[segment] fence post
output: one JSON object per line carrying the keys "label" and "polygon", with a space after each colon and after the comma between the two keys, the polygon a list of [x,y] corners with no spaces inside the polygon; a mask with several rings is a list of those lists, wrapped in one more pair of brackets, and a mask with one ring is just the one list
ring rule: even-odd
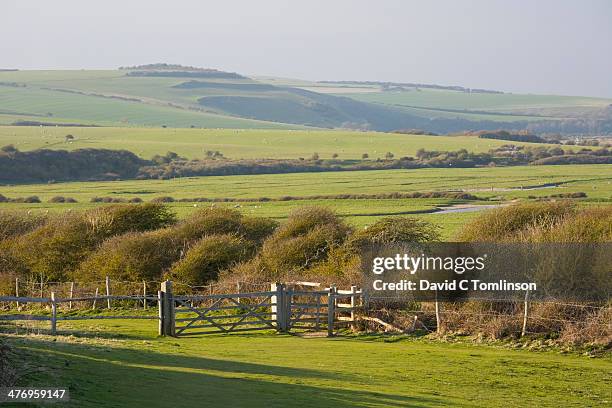
{"label": "fence post", "polygon": [[320,331],[320,326],[321,326],[320,322],[321,306],[321,296],[322,295],[318,294],[316,296],[317,301],[316,318],[315,329],[316,331]]}
{"label": "fence post", "polygon": [[521,337],[526,335],[527,329],[527,324],[529,309],[529,290],[527,290],[525,294],[524,307],[523,325],[522,326]]}
{"label": "fence post", "polygon": [[96,303],[99,291],[98,287],[96,287],[95,292],[95,293],[92,305],[92,310],[95,310],[96,306]]}
{"label": "fence post", "polygon": [[291,324],[291,313],[293,297],[293,289],[290,289],[287,285],[283,285],[284,292],[283,297],[283,317],[284,331],[289,332]]}
{"label": "fence post", "polygon": [[146,281],[143,280],[143,309],[147,310],[147,300],[146,298],[147,294]]}
{"label": "fence post", "polygon": [[337,290],[335,286],[331,285],[329,289],[328,298],[328,337],[333,337],[334,333],[335,307],[335,295]]}
{"label": "fence post", "polygon": [[[19,297],[19,279],[17,276],[15,279],[15,289],[16,297]],[[16,306],[18,309],[20,305],[19,302],[20,301],[16,301]]]}
{"label": "fence post", "polygon": [[105,281],[106,290],[107,302],[107,309],[109,309],[111,308],[110,291],[110,280],[109,276],[106,276]]}
{"label": "fence post", "polygon": [[57,312],[57,306],[55,296],[55,292],[51,292],[51,309],[52,313],[51,318],[51,334],[54,335],[56,334]]}
{"label": "fence post", "polygon": [[[71,282],[70,287],[70,297],[72,300],[74,294],[74,282]],[[69,309],[72,309],[72,301],[71,299],[69,302]]]}
{"label": "fence post", "polygon": [[161,290],[162,300],[161,309],[163,314],[162,318],[163,328],[163,335],[170,336],[175,336],[174,302],[173,298],[172,287],[172,281],[167,280],[161,283]]}
{"label": "fence post", "polygon": [[164,310],[163,293],[160,289],[158,292],[158,302],[159,324],[158,333],[161,337],[165,335]]}
{"label": "fence post", "polygon": [[[236,284],[236,288],[237,292],[235,293],[240,294],[241,292],[241,285],[239,281]],[[237,302],[240,303],[241,303],[241,298],[239,297],[237,297]]]}
{"label": "fence post", "polygon": [[276,320],[277,331],[282,332],[286,332],[285,318],[286,310],[284,296],[285,298],[285,285],[281,283],[276,282],[271,284],[271,292],[275,292],[276,294],[271,296],[271,320]]}
{"label": "fence post", "polygon": [[351,286],[351,292],[350,303],[351,307],[350,316],[351,321],[350,326],[351,330],[355,330],[356,329],[355,320],[355,309],[357,305],[356,296],[357,290],[357,286]]}
{"label": "fence post", "polygon": [[435,304],[436,324],[436,333],[440,334],[441,330],[441,317],[439,304],[438,297],[438,292],[436,288],[435,295]]}

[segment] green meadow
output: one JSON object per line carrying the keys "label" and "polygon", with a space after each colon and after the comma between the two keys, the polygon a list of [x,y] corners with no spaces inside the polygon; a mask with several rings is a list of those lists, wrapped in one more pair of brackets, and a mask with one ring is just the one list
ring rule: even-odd
{"label": "green meadow", "polygon": [[[81,127],[38,127],[0,126],[0,146],[11,144],[24,151],[40,148],[71,150],[82,148],[101,148],[129,150],[144,158],[150,158],[156,154],[164,154],[170,150],[190,159],[203,158],[206,150],[220,150],[227,158],[281,158],[296,159],[300,157],[309,158],[316,152],[322,159],[331,158],[333,154],[338,154],[338,159],[360,159],[365,152],[373,159],[383,158],[388,151],[397,156],[414,156],[418,149],[449,151],[463,148],[473,152],[484,152],[509,143],[505,140],[481,139],[471,136],[432,136],[334,130],[275,130],[209,129]],[[66,142],[67,134],[74,136],[74,140]],[[518,145],[525,145],[525,143],[512,142]]]}
{"label": "green meadow", "polygon": [[137,320],[63,322],[58,326],[62,336],[54,338],[46,335],[6,336],[21,360],[38,367],[22,378],[22,383],[43,384],[70,387],[71,407],[123,406],[172,407],[212,406],[311,407],[441,407],[501,407],[516,406],[565,407],[608,406],[612,398],[610,386],[612,361],[608,356],[593,359],[582,355],[552,351],[541,352],[460,342],[443,343],[416,337],[365,335],[329,338],[305,338],[294,335],[261,334],[243,335],[214,335],[176,339],[156,337],[156,322]]}
{"label": "green meadow", "polygon": [[[430,213],[438,209],[467,202],[448,198],[430,199],[425,198],[391,199],[376,198],[376,194],[399,192],[466,191],[488,201],[477,201],[470,204],[492,204],[527,198],[579,192],[587,193],[587,202],[609,203],[612,198],[612,165],[574,165],[570,166],[526,166],[491,168],[453,169],[428,169],[336,172],[178,178],[169,180],[136,180],[97,182],[78,182],[0,186],[0,194],[11,198],[38,196],[43,203],[1,203],[0,209],[20,209],[36,211],[55,211],[79,210],[107,204],[90,203],[92,197],[109,197],[123,199],[138,197],[145,201],[164,196],[172,197],[177,200],[201,198],[218,199],[226,198],[246,200],[239,202],[216,203],[204,202],[177,202],[168,204],[181,218],[200,208],[213,205],[235,208],[249,215],[269,217],[282,220],[294,209],[300,206],[313,205],[331,208],[353,225],[360,227],[370,225],[380,217],[406,215],[415,216],[441,225],[444,238],[450,239],[463,224],[476,216],[478,212]],[[55,195],[75,198],[79,203],[48,203]],[[369,194],[373,196],[359,199],[345,199],[333,197],[339,194]],[[300,199],[281,201],[261,201],[267,199],[277,199],[291,195]],[[321,198],[308,198],[315,195],[330,196]],[[548,185],[558,183],[557,187]]]}
{"label": "green meadow", "polygon": [[[44,202],[57,194],[72,197],[81,202],[86,202],[94,196],[108,196],[122,198],[140,197],[146,200],[160,196],[171,196],[175,198],[240,198],[244,199],[275,198],[286,196],[303,196],[345,194],[370,194],[400,192],[465,191],[484,197],[499,197],[507,200],[517,198],[548,195],[559,193],[584,192],[592,199],[612,199],[612,165],[575,165],[553,166],[525,166],[480,168],[384,170],[227,176],[188,177],[165,180],[132,180],[100,182],[77,182],[0,186],[0,193],[10,197],[38,195]],[[556,187],[545,187],[551,183],[563,183]]]}

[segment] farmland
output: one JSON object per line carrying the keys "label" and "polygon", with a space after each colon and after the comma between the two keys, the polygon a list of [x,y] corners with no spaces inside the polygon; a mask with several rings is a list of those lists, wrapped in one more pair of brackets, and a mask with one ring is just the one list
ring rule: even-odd
{"label": "farmland", "polygon": [[[2,203],[0,208],[61,211],[88,208],[99,204],[89,202],[94,197],[108,197],[128,199],[136,196],[147,202],[156,197],[169,196],[175,199],[224,198],[247,200],[239,203],[217,203],[213,205],[234,207],[247,214],[282,219],[294,208],[305,205],[325,206],[333,209],[357,226],[364,226],[383,216],[412,214],[444,226],[444,235],[447,239],[466,221],[477,213],[427,214],[437,208],[454,204],[461,201],[443,198],[437,199],[414,198],[408,199],[376,199],[376,194],[397,192],[468,191],[480,198],[506,201],[563,193],[585,192],[588,200],[609,202],[612,198],[612,167],[608,165],[575,165],[571,166],[523,166],[499,168],[394,170],[235,176],[195,177],[166,180],[135,180],[100,182],[80,182],[8,186],[0,187],[0,193],[8,197],[38,196],[43,203]],[[207,203],[176,202],[168,204],[183,217],[198,208],[213,204]],[[77,199],[77,204],[47,203],[54,195]],[[372,198],[356,199],[342,199],[332,197],[339,194],[373,194]],[[262,198],[277,199],[286,196],[294,196],[302,199],[286,201],[261,201]],[[558,187],[528,188],[559,182]],[[315,195],[331,196],[327,198],[307,199]]]}
{"label": "farmland", "polygon": [[[335,407],[362,406],[370,407],[447,406],[499,407],[519,405],[554,407],[562,400],[565,407],[604,406],[612,399],[609,386],[612,361],[608,357],[593,359],[571,353],[564,355],[554,351],[537,352],[463,343],[443,343],[408,337],[353,336],[330,339],[268,334],[240,335],[218,335],[177,339],[156,337],[155,326],[150,322],[124,320],[109,322],[63,323],[64,336],[54,338],[45,335],[22,337],[8,336],[19,358],[39,367],[23,379],[30,383],[69,386],[72,401],[68,406],[88,407],[99,406],[131,406],[164,407],[169,403],[177,407],[202,405],[211,406],[305,406]],[[99,333],[94,337],[87,336],[87,332]]]}
{"label": "farmland", "polygon": [[[43,201],[55,195],[63,195],[73,197],[83,203],[95,196],[109,196],[129,198],[135,196],[143,198],[161,196],[172,196],[176,198],[230,198],[257,199],[262,197],[275,198],[286,196],[301,196],[347,194],[370,194],[396,192],[469,191],[484,197],[500,196],[507,199],[567,192],[585,191],[591,198],[610,199],[612,191],[612,167],[608,165],[574,165],[570,166],[524,166],[489,168],[391,170],[284,174],[232,176],[189,177],[166,180],[135,180],[100,182],[81,182],[19,185],[1,187],[0,192],[8,196],[19,196],[38,195]],[[557,188],[520,189],[549,183],[565,183]]]}
{"label": "farmland", "polygon": [[[131,151],[143,158],[149,159],[156,154],[165,154],[168,150],[190,159],[202,158],[206,150],[218,150],[228,158],[277,158],[296,159],[300,157],[308,158],[316,151],[321,158],[331,158],[333,154],[338,154],[339,159],[359,159],[366,152],[371,158],[384,157],[386,152],[391,152],[398,157],[407,155],[414,156],[418,149],[423,148],[430,150],[457,150],[463,148],[475,152],[484,152],[508,143],[502,140],[482,139],[472,136],[440,136],[412,135],[372,132],[360,132],[336,130],[319,131],[305,130],[250,130],[228,129],[187,129],[88,127],[42,127],[0,126],[0,146],[11,144],[23,151],[41,148],[72,150],[80,148],[96,148],[123,149]],[[65,137],[70,133],[75,139],[67,142]],[[513,142],[519,146],[526,143]]]}

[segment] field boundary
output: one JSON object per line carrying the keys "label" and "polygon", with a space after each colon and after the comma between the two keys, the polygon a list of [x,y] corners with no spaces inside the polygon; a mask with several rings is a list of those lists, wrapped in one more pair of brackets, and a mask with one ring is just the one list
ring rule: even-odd
{"label": "field boundary", "polygon": [[[144,294],[135,296],[99,295],[92,296],[59,298],[53,291],[50,297],[0,296],[0,303],[16,304],[18,312],[29,303],[48,306],[50,314],[34,314],[12,313],[0,315],[0,321],[50,321],[50,334],[58,334],[57,325],[59,321],[110,319],[142,319],[158,321],[158,335],[163,336],[181,337],[191,335],[239,332],[261,330],[273,330],[280,333],[288,333],[292,331],[326,331],[329,337],[334,336],[336,328],[348,325],[353,327],[357,320],[355,313],[363,307],[362,291],[353,286],[348,291],[331,286],[322,290],[311,290],[320,283],[305,282],[271,283],[269,291],[228,293],[214,293],[203,295],[174,295],[172,281],[163,281],[156,296]],[[111,309],[111,301],[129,301],[138,303],[142,302],[145,311],[150,303],[156,305],[157,315],[102,314],[58,316],[58,307],[66,304],[71,311],[73,302],[92,302],[92,310],[96,310],[96,302],[107,301],[107,309]]]}

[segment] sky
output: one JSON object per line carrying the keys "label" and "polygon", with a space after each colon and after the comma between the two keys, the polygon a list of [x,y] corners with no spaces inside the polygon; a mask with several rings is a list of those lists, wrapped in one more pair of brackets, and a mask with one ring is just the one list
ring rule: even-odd
{"label": "sky", "polygon": [[121,66],[165,62],[221,69],[248,75],[263,75],[314,80],[361,80],[430,83],[492,89],[509,92],[612,97],[612,0],[602,0],[249,0],[0,0],[0,68],[39,69],[109,69]]}

